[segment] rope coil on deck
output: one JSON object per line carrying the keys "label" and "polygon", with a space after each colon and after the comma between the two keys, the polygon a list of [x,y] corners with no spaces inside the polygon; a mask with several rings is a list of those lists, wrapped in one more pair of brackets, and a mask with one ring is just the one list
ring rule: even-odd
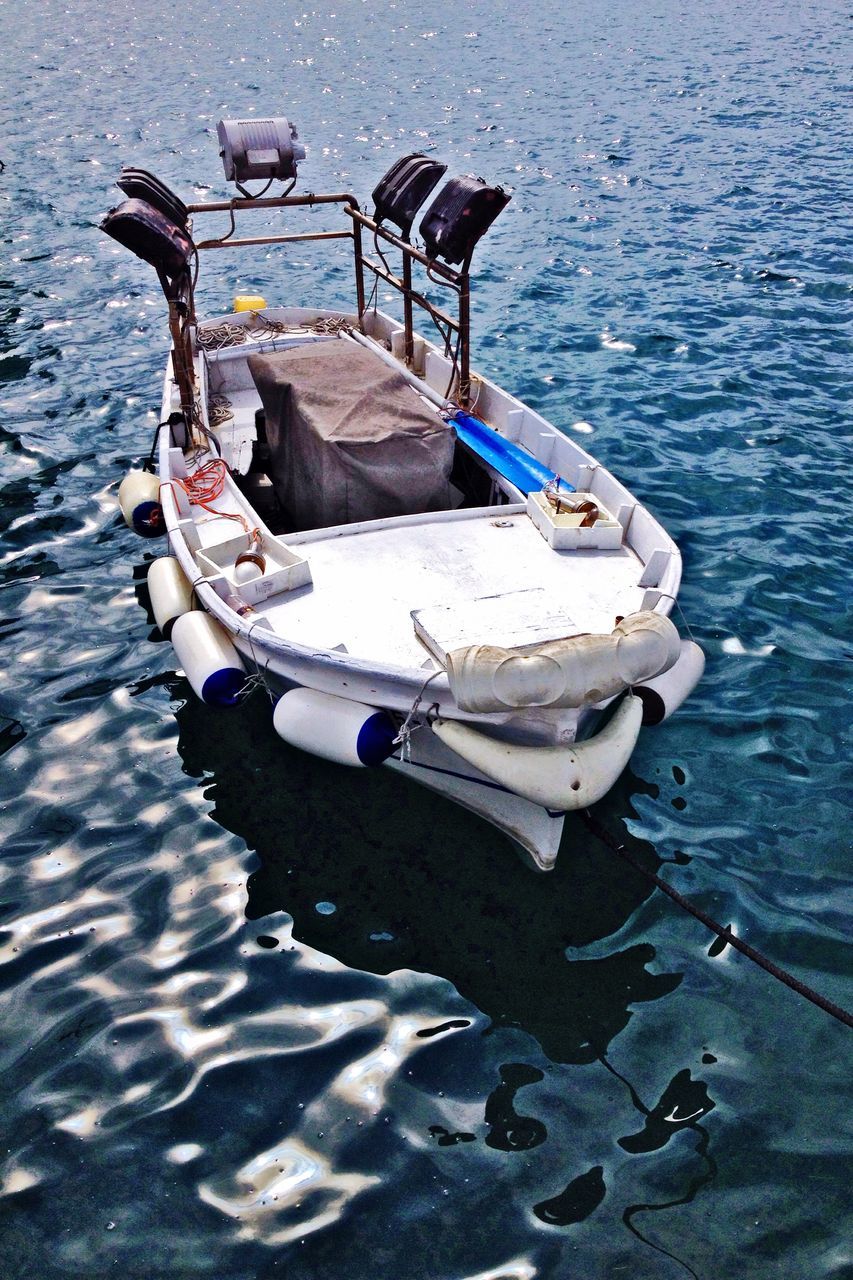
{"label": "rope coil on deck", "polygon": [[297,324],[278,321],[251,310],[249,324],[239,324],[228,321],[198,329],[196,336],[197,345],[203,352],[214,352],[247,343],[251,339],[261,341],[289,334],[309,333],[333,336],[350,327],[350,321],[344,316],[320,317],[314,321]]}
{"label": "rope coil on deck", "polygon": [[222,511],[210,505],[222,495],[229,472],[227,464],[220,457],[209,460],[200,466],[185,479],[174,478],[164,487],[177,486],[184,491],[190,504],[201,507],[215,517],[239,522],[245,531],[250,544],[255,540],[262,543],[262,535],[259,527],[252,527],[247,519],[240,513]]}

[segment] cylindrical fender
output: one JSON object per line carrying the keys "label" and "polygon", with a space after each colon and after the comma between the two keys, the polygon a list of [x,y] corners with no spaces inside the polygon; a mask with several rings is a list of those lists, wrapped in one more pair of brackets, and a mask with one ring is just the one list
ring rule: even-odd
{"label": "cylindrical fender", "polygon": [[676,711],[691,693],[701,679],[705,666],[705,656],[699,645],[691,640],[682,640],[678,660],[669,670],[649,681],[636,685],[633,690],[643,702],[643,725],[653,725],[660,723]]}
{"label": "cylindrical fender", "polygon": [[431,727],[441,741],[479,771],[518,795],[551,810],[576,810],[593,804],[608,792],[630,759],[639,734],[642,720],[642,701],[630,693],[623,700],[610,722],[592,739],[570,746],[546,747],[521,746],[495,740],[468,725],[455,721],[436,719]]}
{"label": "cylindrical fender", "polygon": [[119,487],[118,496],[119,505],[126,524],[140,536],[148,538],[158,536],[165,532],[165,524],[160,497],[160,484],[158,478],[150,472],[134,470],[126,474]]}
{"label": "cylindrical fender", "polygon": [[397,728],[388,713],[377,708],[311,689],[299,687],[282,694],[275,708],[273,722],[277,733],[289,744],[333,762],[358,767],[379,765],[393,753]]}
{"label": "cylindrical fender", "polygon": [[174,621],[171,636],[176,655],[195,693],[208,704],[218,706],[234,706],[247,680],[242,660],[222,627],[207,612],[195,611],[183,614]]}
{"label": "cylindrical fender", "polygon": [[193,609],[193,588],[183,572],[177,559],[171,556],[164,556],[153,561],[149,567],[147,581],[152,608],[157,625],[163,637],[169,640],[175,620]]}
{"label": "cylindrical fender", "polygon": [[577,707],[609,699],[630,685],[653,678],[671,667],[679,657],[679,635],[673,623],[662,615],[647,610],[624,618],[609,635],[586,634],[544,643],[531,652],[484,645],[456,649],[447,655],[447,671],[451,690],[459,709],[472,712],[489,712],[526,707]]}

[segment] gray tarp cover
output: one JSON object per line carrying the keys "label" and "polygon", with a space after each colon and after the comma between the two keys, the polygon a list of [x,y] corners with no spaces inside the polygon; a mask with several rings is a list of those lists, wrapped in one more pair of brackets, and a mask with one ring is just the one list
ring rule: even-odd
{"label": "gray tarp cover", "polygon": [[271,474],[276,494],[297,528],[311,528],[448,508],[451,504],[449,480],[456,434],[420,399],[404,378],[374,355],[353,343],[340,340],[315,342],[273,354],[249,356],[248,365],[263,404],[271,459]]}

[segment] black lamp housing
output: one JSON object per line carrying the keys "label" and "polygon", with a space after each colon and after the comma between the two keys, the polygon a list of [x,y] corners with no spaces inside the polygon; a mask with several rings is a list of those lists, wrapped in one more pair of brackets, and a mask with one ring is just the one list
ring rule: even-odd
{"label": "black lamp housing", "polygon": [[226,179],[239,185],[244,182],[259,179],[288,181],[296,179],[298,162],[305,158],[305,149],[298,143],[296,130],[285,117],[263,119],[235,120],[220,120],[217,127],[221,155]]}
{"label": "black lamp housing", "polygon": [[449,263],[464,262],[469,258],[476,244],[510,200],[510,195],[499,186],[491,187],[480,178],[469,175],[450,179],[442,189],[427,211],[418,228],[429,258],[442,257]]}
{"label": "black lamp housing", "polygon": [[387,219],[399,228],[404,238],[408,239],[417,210],[445,174],[447,166],[420,153],[412,153],[397,160],[380,181],[372,193],[375,209],[375,220],[378,224]]}
{"label": "black lamp housing", "polygon": [[176,281],[186,277],[195,251],[194,246],[185,229],[179,226],[160,209],[143,199],[131,198],[109,212],[101,223],[101,229],[122,245],[153,266],[160,276]]}
{"label": "black lamp housing", "polygon": [[189,216],[187,206],[168,186],[148,171],[124,165],[116,184],[129,199],[146,201],[182,230],[186,230]]}

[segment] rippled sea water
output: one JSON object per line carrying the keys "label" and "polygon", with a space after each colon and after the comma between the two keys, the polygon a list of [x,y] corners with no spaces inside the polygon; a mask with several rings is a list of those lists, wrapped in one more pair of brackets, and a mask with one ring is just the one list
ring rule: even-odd
{"label": "rippled sea water", "polygon": [[[272,4],[0,2],[0,66],[6,115],[0,129],[0,441],[2,445],[2,977],[4,981],[0,1272],[11,1277],[302,1278],[558,1280],[850,1277],[848,1030],[730,951],[708,955],[713,937],[618,860],[580,821],[569,821],[557,872],[535,878],[494,830],[393,776],[354,774],[288,750],[275,737],[262,699],[223,714],[198,706],[138,599],[151,552],[116,518],[115,491],[126,468],[148,450],[165,350],[163,305],[152,273],[96,230],[123,162],[153,169],[188,198],[224,195],[214,131],[220,116],[273,111],[294,117],[309,149],[301,189],[353,189],[363,202],[395,156],[416,148],[515,188],[512,202],[476,256],[476,364],[581,440],[645,499],[678,540],[685,557],[684,612],[709,657],[705,682],[673,721],[644,733],[628,773],[595,813],[604,830],[693,901],[831,999],[849,1005],[849,679],[850,61],[849,8],[841,3],[594,3]],[[347,303],[347,259],[336,248],[324,264],[306,247],[283,266],[276,254],[218,258],[201,302],[211,312],[247,286],[281,299]]]}

